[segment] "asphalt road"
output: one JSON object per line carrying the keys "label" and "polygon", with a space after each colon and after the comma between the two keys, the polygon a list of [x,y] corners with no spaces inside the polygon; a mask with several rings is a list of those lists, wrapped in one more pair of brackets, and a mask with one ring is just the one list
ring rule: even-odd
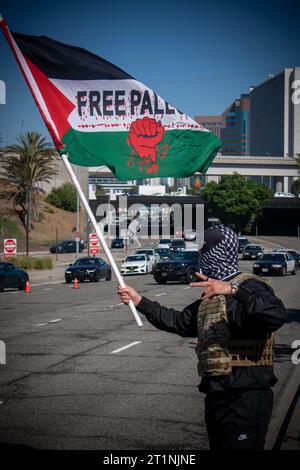
{"label": "asphalt road", "polygon": [[[65,284],[45,284],[34,287],[31,293],[4,291],[0,297],[0,339],[5,341],[7,350],[7,364],[0,367],[0,441],[51,449],[180,449],[199,450],[208,448],[203,412],[204,396],[199,393],[194,339],[184,339],[155,329],[143,317],[143,328],[137,328],[127,307],[121,304],[116,292],[116,282],[112,281],[93,284],[84,283],[76,290]],[[279,381],[275,388],[276,398],[268,446],[272,445],[299,376],[300,367],[292,364],[292,342],[300,337],[299,283],[300,271],[294,276],[271,278],[274,289],[289,310],[288,321],[277,334],[276,359],[275,368]],[[144,295],[165,305],[180,309],[198,298],[200,289],[180,284],[156,285],[151,275],[126,278],[127,282]],[[252,262],[241,262],[242,271],[251,271]]]}

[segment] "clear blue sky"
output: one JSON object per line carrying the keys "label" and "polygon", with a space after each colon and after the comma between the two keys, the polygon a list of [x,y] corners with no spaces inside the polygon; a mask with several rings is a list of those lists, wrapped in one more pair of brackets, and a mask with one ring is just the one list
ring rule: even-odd
{"label": "clear blue sky", "polygon": [[[168,0],[92,0],[78,1],[56,0],[40,2],[36,0],[12,1],[4,0],[0,11],[6,19],[11,30],[36,35],[46,35],[63,42],[84,47],[112,62],[152,88],[169,102],[192,117],[201,114],[219,114],[242,93],[248,92],[250,86],[260,83],[268,78],[268,74],[275,74],[288,66],[300,66],[300,41],[299,28],[300,6],[289,0],[282,2],[261,1],[241,2],[236,1]],[[0,105],[0,129],[5,145],[13,143],[16,136],[22,131],[37,130],[50,139],[49,135],[6,42],[0,32],[0,80],[7,82],[7,105]]]}

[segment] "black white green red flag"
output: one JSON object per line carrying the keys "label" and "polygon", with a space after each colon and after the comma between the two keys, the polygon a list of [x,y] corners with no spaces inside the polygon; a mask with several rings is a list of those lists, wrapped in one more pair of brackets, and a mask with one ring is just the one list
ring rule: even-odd
{"label": "black white green red flag", "polygon": [[215,135],[202,127],[189,117],[172,106],[150,89],[116,66],[88,51],[78,47],[67,45],[44,36],[32,36],[8,31],[6,23],[2,19],[1,26],[50,133],[55,146],[59,152],[68,154],[70,162],[84,166],[95,166],[106,165],[120,180],[129,180],[161,176],[176,177],[187,177],[197,172],[205,173],[222,144]]}

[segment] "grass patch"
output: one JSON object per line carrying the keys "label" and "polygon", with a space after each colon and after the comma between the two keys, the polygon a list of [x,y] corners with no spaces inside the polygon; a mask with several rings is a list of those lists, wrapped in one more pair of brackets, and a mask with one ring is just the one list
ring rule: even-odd
{"label": "grass patch", "polygon": [[45,210],[45,212],[52,214],[56,213],[55,212],[55,210],[49,206],[46,206],[44,210]]}
{"label": "grass patch", "polygon": [[29,270],[40,270],[53,269],[53,261],[51,257],[46,257],[18,256],[20,257],[11,258],[10,257],[9,262],[11,262],[22,269]]}
{"label": "grass patch", "polygon": [[3,238],[14,238],[21,239],[21,240],[25,239],[25,235],[19,227],[17,222],[8,219],[4,217],[0,216],[0,233]]}

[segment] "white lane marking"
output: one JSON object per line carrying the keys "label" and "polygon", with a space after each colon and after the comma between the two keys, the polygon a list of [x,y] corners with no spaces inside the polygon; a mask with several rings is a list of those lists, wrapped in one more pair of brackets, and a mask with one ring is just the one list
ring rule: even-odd
{"label": "white lane marking", "polygon": [[116,350],[112,351],[111,354],[115,354],[127,349],[133,346],[141,343],[141,341],[136,341]]}
{"label": "white lane marking", "polygon": [[110,308],[116,307],[119,306],[124,305],[122,301],[121,303],[115,305],[111,305]]}
{"label": "white lane marking", "polygon": [[165,295],[168,293],[158,293],[160,294],[155,294],[156,297],[163,296],[161,295]]}
{"label": "white lane marking", "polygon": [[38,327],[46,325],[49,323],[55,323],[63,320],[61,319],[53,319],[55,320],[51,320],[47,322],[45,322],[38,324],[32,326]]}
{"label": "white lane marking", "polygon": [[46,291],[50,291],[54,289],[51,288],[46,288],[42,290]]}
{"label": "white lane marking", "polygon": [[185,287],[184,286],[184,290],[192,288],[189,286]]}

